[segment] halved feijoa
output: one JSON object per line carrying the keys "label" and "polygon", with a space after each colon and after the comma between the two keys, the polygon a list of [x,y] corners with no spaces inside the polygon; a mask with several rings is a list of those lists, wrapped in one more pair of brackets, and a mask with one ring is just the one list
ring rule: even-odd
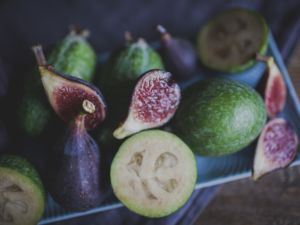
{"label": "halved feijoa", "polygon": [[45,208],[45,194],[43,186],[38,174],[31,164],[24,159],[16,156],[10,156],[6,155],[0,157],[0,225],[36,225],[42,216]]}
{"label": "halved feijoa", "polygon": [[266,53],[268,41],[268,27],[263,17],[256,12],[246,9],[238,8],[240,9],[231,9],[221,13],[206,23],[198,34],[197,45],[199,56],[202,63],[206,66],[217,71],[233,73],[241,71],[251,66],[255,61],[255,56],[257,53],[262,54]]}
{"label": "halved feijoa", "polygon": [[118,199],[128,208],[138,214],[149,217],[162,217],[171,214],[185,204],[194,189],[197,176],[197,171],[196,162],[193,154],[187,145],[176,136],[168,132],[156,130],[141,132],[127,139],[120,147],[112,163],[110,175],[113,190]]}
{"label": "halved feijoa", "polygon": [[102,95],[98,88],[90,84],[83,80],[67,75],[57,72],[51,65],[47,65],[41,46],[35,46],[33,50],[36,56],[41,76],[42,82],[50,103],[55,112],[66,122],[71,121],[83,113],[87,114],[84,119],[85,121],[85,127],[87,130],[95,128],[98,124],[104,120],[106,115],[106,105]]}

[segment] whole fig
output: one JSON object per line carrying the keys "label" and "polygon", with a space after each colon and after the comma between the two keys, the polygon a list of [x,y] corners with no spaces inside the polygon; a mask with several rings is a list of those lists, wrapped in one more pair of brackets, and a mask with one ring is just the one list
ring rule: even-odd
{"label": "whole fig", "polygon": [[159,25],[158,24],[157,29],[161,35],[161,46],[163,59],[167,70],[174,74],[174,77],[179,80],[185,80],[191,77],[195,72],[197,64],[197,55],[196,51],[191,43],[187,40],[180,38],[175,38],[170,35],[163,26]]}

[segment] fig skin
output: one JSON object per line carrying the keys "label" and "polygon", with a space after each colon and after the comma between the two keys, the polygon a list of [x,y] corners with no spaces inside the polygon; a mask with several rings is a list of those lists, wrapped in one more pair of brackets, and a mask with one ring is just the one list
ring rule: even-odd
{"label": "fig skin", "polygon": [[252,179],[257,180],[262,176],[274,170],[288,166],[294,159],[296,155],[298,147],[298,139],[297,135],[289,123],[285,119],[281,118],[276,118],[269,121],[265,126],[258,140],[255,154],[253,170],[253,174]]}
{"label": "fig skin", "polygon": [[181,92],[179,86],[172,78],[172,74],[162,70],[150,70],[141,76],[134,89],[127,117],[124,122],[114,131],[113,136],[118,139],[122,139],[128,136],[143,130],[162,126],[170,120],[175,114],[181,98]]}
{"label": "fig skin", "polygon": [[4,98],[5,97],[6,97],[8,90],[9,82],[9,78],[7,73],[7,69],[3,61],[0,58],[0,99]]}
{"label": "fig skin", "polygon": [[193,76],[196,70],[197,62],[197,53],[193,45],[188,41],[184,39],[172,37],[166,30],[165,28],[158,24],[157,29],[161,35],[161,48],[163,59],[167,69],[173,74],[176,79],[180,80],[184,80],[188,79]]}
{"label": "fig skin", "polygon": [[84,115],[77,118],[75,122],[71,122],[69,127],[63,140],[56,149],[57,153],[56,163],[55,167],[52,165],[49,172],[51,181],[50,185],[51,193],[56,201],[65,209],[79,211],[90,209],[97,206],[101,203],[100,176],[99,172],[100,164],[100,156],[98,146],[92,137],[86,131],[84,123]]}
{"label": "fig skin", "polygon": [[284,108],[286,101],[286,87],[281,73],[278,67],[274,61],[273,57],[272,57],[257,55],[257,60],[265,62],[267,66],[266,72],[258,85],[258,89],[259,89],[263,96],[268,117],[273,118],[277,116]]}

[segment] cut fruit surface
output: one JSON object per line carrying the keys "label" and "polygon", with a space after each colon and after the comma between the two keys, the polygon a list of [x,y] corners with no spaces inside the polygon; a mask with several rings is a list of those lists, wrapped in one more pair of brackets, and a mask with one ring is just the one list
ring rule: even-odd
{"label": "cut fruit surface", "polygon": [[42,216],[45,208],[45,193],[39,177],[37,173],[27,161],[21,158],[13,156],[0,156],[0,161],[0,225],[36,225]]}
{"label": "cut fruit surface", "polygon": [[297,135],[291,126],[287,121],[282,118],[276,118],[268,122],[264,128],[259,138],[256,150],[254,162],[253,175],[253,179],[256,180],[265,174],[270,172],[276,169],[283,168],[289,165],[294,159],[296,155],[297,151],[298,143],[298,139]]}
{"label": "cut fruit surface", "polygon": [[131,104],[129,110],[128,115],[125,121],[119,128],[115,130],[114,135],[116,138],[121,139],[139,131],[151,128],[158,127],[163,125],[170,120],[176,111],[180,101],[181,94],[180,89],[178,85],[172,78],[171,73],[165,71],[159,70],[150,70],[143,75],[136,85],[132,97]]}
{"label": "cut fruit surface", "polygon": [[255,61],[256,53],[264,54],[267,50],[268,36],[268,27],[263,17],[259,14],[253,11],[246,9],[231,9],[221,13],[205,24],[199,33],[197,45],[200,58],[203,64],[212,69],[224,72],[232,72],[232,73],[241,71],[252,65]]}
{"label": "cut fruit surface", "polygon": [[119,150],[114,159],[111,168],[111,181],[114,192],[121,202],[131,210],[141,215],[149,217],[160,217],[168,215],[175,211],[185,204],[194,189],[197,175],[197,170],[195,158],[189,147],[176,136],[168,132],[155,130],[145,131],[135,135],[128,139],[120,146]]}

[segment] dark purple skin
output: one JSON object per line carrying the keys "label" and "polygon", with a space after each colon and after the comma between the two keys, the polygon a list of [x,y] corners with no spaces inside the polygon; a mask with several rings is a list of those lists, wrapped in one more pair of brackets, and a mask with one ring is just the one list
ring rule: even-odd
{"label": "dark purple skin", "polygon": [[0,122],[0,153],[3,153],[7,146],[7,144],[8,140],[7,142],[8,136],[7,131],[3,123]]}
{"label": "dark purple skin", "polygon": [[[91,136],[86,131],[83,124],[79,121],[70,126],[63,141],[58,150],[61,153],[58,156],[59,162],[56,169],[52,173],[51,191],[54,199],[65,209],[76,211],[81,211],[90,209],[96,207],[101,203],[100,182],[100,155],[98,146]],[[52,166],[51,170],[55,168]]]}
{"label": "dark purple skin", "polygon": [[0,99],[5,97],[7,94],[9,82],[8,81],[8,75],[4,64],[0,58]]}
{"label": "dark purple skin", "polygon": [[174,75],[177,80],[184,80],[188,79],[195,74],[197,63],[197,55],[196,51],[193,46],[190,42],[184,39],[176,38],[171,37],[168,33],[164,32],[166,33],[162,33],[161,39],[162,49],[162,55],[167,69]]}

